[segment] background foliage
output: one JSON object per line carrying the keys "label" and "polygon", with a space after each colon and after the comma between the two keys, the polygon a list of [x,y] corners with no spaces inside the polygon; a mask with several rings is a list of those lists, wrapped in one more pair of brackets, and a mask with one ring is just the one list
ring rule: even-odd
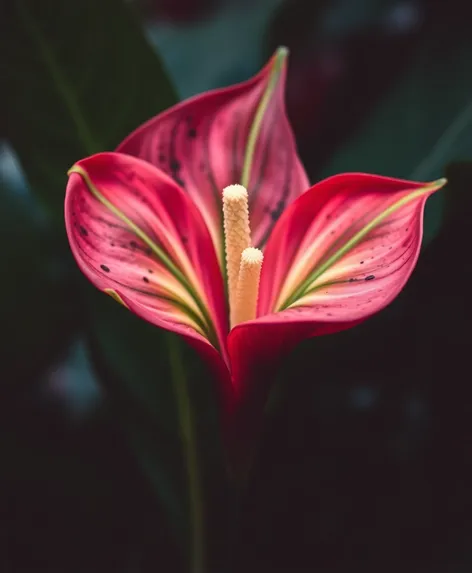
{"label": "background foliage", "polygon": [[0,379],[0,569],[6,573],[47,573],[182,571],[185,563],[188,511],[180,441],[165,338],[88,285],[74,265],[65,237],[62,214],[67,169],[76,160],[95,151],[113,149],[135,126],[180,99],[207,89],[240,81],[256,71],[278,44],[289,45],[291,55],[287,91],[288,110],[305,165],[313,181],[332,173],[353,170],[427,180],[446,174],[451,183],[429,203],[425,225],[426,246],[409,286],[387,310],[353,331],[306,342],[292,354],[280,372],[270,424],[242,509],[242,538],[231,540],[231,507],[224,475],[212,384],[196,356],[185,350],[198,426],[209,535],[210,569],[216,573],[233,545],[235,570],[337,573],[363,572],[464,573],[472,568],[472,404],[470,386],[470,296],[472,284],[468,229],[472,215],[472,44],[464,3],[459,0],[284,0],[111,0],[74,2],[20,0],[8,2],[2,14],[2,120],[0,237],[2,248]]}

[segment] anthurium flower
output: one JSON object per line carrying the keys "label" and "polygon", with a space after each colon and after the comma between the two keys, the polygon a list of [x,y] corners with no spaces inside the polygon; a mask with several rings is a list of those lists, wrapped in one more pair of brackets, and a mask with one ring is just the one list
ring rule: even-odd
{"label": "anthurium flower", "polygon": [[71,248],[81,270],[98,287],[139,316],[157,326],[179,334],[192,344],[217,373],[222,391],[228,442],[246,442],[266,397],[271,377],[279,359],[304,338],[336,332],[356,325],[388,305],[402,289],[416,265],[421,243],[424,205],[428,197],[446,182],[421,183],[359,173],[336,175],[309,187],[285,112],[283,95],[286,69],[286,50],[281,48],[257,76],[239,85],[202,94],[171,108],[137,129],[113,152],[101,153],[81,160],[70,169],[65,204],[65,221]]}

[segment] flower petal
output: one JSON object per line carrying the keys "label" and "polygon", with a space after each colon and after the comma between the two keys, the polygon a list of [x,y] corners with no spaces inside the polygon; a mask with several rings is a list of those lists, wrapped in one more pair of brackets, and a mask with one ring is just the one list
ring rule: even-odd
{"label": "flower petal", "polygon": [[386,306],[400,291],[414,268],[421,246],[423,211],[427,197],[444,185],[445,180],[425,184],[365,174],[344,174],[329,178],[312,187],[288,209],[274,230],[265,252],[265,267],[262,272],[258,316],[284,310],[284,316],[310,317],[329,322],[350,321],[362,319]]}
{"label": "flower petal", "polygon": [[160,114],[137,129],[119,146],[117,151],[139,157],[155,165],[173,177],[188,193],[200,209],[212,236],[221,265],[223,265],[223,247],[221,195],[223,188],[231,184],[241,183],[248,188],[253,242],[254,246],[261,246],[265,241],[275,221],[287,205],[308,187],[308,180],[298,157],[293,135],[285,112],[284,93],[287,49],[280,48],[262,71],[250,80],[228,88],[214,90],[190,99]]}
{"label": "flower petal", "polygon": [[210,236],[201,215],[190,199],[173,180],[148,163],[124,154],[112,153],[101,153],[80,161],[72,167],[66,193],[65,210],[66,227],[72,251],[81,269],[93,284],[150,322],[184,336],[200,349],[211,345],[226,356],[225,339],[227,324],[222,277]]}

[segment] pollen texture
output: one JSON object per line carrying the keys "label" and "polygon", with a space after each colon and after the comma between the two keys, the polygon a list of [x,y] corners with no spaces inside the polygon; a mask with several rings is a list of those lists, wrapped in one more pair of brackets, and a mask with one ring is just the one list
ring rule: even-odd
{"label": "pollen texture", "polygon": [[227,269],[228,291],[230,311],[230,320],[233,324],[233,317],[235,309],[238,280],[242,253],[250,244],[250,236],[248,202],[248,194],[246,189],[240,185],[233,185],[226,187],[223,191],[223,204],[224,226],[225,246]]}

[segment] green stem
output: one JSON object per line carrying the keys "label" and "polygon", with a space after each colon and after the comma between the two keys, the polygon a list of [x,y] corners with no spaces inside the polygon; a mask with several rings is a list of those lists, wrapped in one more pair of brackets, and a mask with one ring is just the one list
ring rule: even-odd
{"label": "green stem", "polygon": [[193,573],[205,573],[205,537],[204,514],[199,471],[197,450],[195,436],[195,429],[186,378],[178,341],[173,335],[168,335],[169,357],[177,405],[178,416],[187,472],[191,527],[191,546],[190,557],[191,561],[189,571]]}

